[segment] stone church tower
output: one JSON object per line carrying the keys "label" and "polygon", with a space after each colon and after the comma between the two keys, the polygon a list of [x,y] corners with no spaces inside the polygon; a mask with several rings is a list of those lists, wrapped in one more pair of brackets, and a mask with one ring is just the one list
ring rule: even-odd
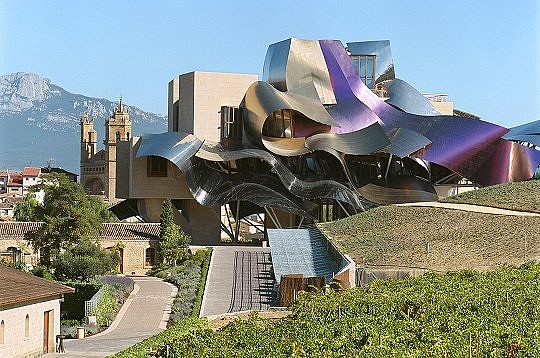
{"label": "stone church tower", "polygon": [[94,129],[94,125],[93,120],[89,117],[88,113],[84,113],[83,117],[82,117],[80,122],[81,130],[81,153],[80,164],[82,168],[85,163],[91,158],[95,156],[97,148],[97,134]]}
{"label": "stone church tower", "polygon": [[112,116],[105,122],[105,140],[104,140],[106,156],[106,173],[107,181],[105,184],[105,194],[109,201],[115,201],[116,187],[116,143],[119,141],[129,141],[132,133],[132,124],[127,110],[120,99],[119,103],[115,108]]}
{"label": "stone church tower", "polygon": [[113,114],[105,123],[105,138],[104,142],[105,148],[97,152],[97,134],[94,128],[94,121],[85,113],[81,119],[80,125],[81,133],[80,183],[88,194],[95,195],[103,195],[105,199],[111,202],[116,201],[116,143],[119,141],[130,141],[132,125],[127,109],[120,100],[118,104],[113,110]]}

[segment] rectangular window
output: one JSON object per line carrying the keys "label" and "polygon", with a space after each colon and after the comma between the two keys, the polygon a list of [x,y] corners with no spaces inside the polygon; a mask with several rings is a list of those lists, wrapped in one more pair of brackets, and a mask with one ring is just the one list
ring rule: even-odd
{"label": "rectangular window", "polygon": [[221,113],[221,132],[220,136],[221,142],[226,148],[230,144],[237,144],[241,143],[242,135],[242,124],[241,117],[242,109],[232,106],[221,106],[220,115]]}
{"label": "rectangular window", "polygon": [[293,111],[288,109],[284,109],[282,110],[278,110],[272,113],[267,119],[264,124],[263,129],[263,135],[271,137],[280,138],[294,138],[294,122]]}
{"label": "rectangular window", "polygon": [[147,163],[147,176],[150,177],[167,177],[167,163],[168,161],[164,158],[156,156],[148,156]]}
{"label": "rectangular window", "polygon": [[155,249],[153,248],[147,248],[145,251],[145,266],[148,267],[153,266],[155,263]]}
{"label": "rectangular window", "polygon": [[376,55],[351,55],[351,59],[354,67],[363,83],[370,89],[374,89],[375,83],[376,59]]}

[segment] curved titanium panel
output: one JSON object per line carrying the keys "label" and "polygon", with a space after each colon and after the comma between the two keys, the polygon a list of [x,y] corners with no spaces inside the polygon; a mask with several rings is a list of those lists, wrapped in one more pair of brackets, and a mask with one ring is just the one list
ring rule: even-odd
{"label": "curved titanium panel", "polygon": [[431,141],[417,132],[404,128],[392,128],[386,132],[391,144],[379,151],[381,152],[390,153],[402,158],[406,157],[426,147],[431,144]]}
{"label": "curved titanium panel", "polygon": [[406,82],[400,79],[396,79],[380,84],[386,88],[388,97],[385,101],[389,104],[400,109],[405,112],[418,115],[431,116],[440,115],[440,112],[431,104],[429,100],[425,97],[413,87]]}
{"label": "curved titanium panel", "polygon": [[390,145],[390,141],[381,127],[378,123],[375,123],[363,129],[353,132],[344,134],[324,133],[314,135],[306,138],[306,146],[312,150],[325,150],[329,148],[345,154],[358,155],[367,155],[378,151]]}
{"label": "curved titanium panel", "polygon": [[324,107],[320,102],[312,100],[306,97],[289,92],[281,92],[276,89],[267,83],[258,81],[252,84],[248,89],[244,97],[242,106],[246,109],[243,122],[246,133],[251,141],[256,144],[262,144],[261,135],[264,123],[270,114],[279,109],[292,109],[297,111],[314,121],[320,123],[330,126],[339,126],[336,122],[328,113]]}
{"label": "curved titanium panel", "polygon": [[265,148],[271,151],[272,153],[283,156],[294,156],[301,155],[311,152],[306,146],[306,141],[304,137],[298,138],[278,138],[268,137],[262,136],[262,142]]}
{"label": "curved titanium panel", "polygon": [[370,183],[361,187],[357,191],[358,193],[367,199],[376,203],[384,205],[390,204],[410,202],[429,201],[435,201],[439,199],[434,188],[428,181],[412,176],[400,176],[389,180],[387,184],[383,186],[375,183]]}
{"label": "curved titanium panel", "polygon": [[[283,92],[287,91],[310,97],[314,100],[318,100],[323,104],[336,104],[336,100],[332,88],[329,75],[319,43],[315,41],[293,38],[270,45],[265,58],[263,70],[263,81],[270,83],[277,89]],[[304,85],[308,83],[312,84],[315,89],[314,93],[311,89],[306,89]]]}
{"label": "curved titanium panel", "polygon": [[[481,184],[487,184],[485,178],[479,170],[483,163],[497,151],[498,139],[507,132],[506,128],[479,120],[456,116],[436,116],[426,117],[403,112],[387,104],[370,91],[361,81],[352,65],[349,56],[339,41],[320,40],[321,45],[333,84],[338,104],[342,101],[351,101],[351,94],[367,107],[362,107],[362,114],[372,117],[372,112],[381,119],[383,128],[406,128],[417,132],[429,139],[433,143],[419,154],[422,159],[442,165],[464,176]],[[500,182],[505,182],[513,178],[522,177],[510,175]],[[496,167],[492,170],[497,171]]]}
{"label": "curved titanium panel", "polygon": [[147,135],[141,138],[141,144],[137,152],[136,158],[144,156],[159,156],[167,159],[180,168],[183,164],[197,152],[202,145],[202,141],[193,135],[180,132],[166,132],[159,134],[153,134]]}
{"label": "curved titanium panel", "polygon": [[214,207],[223,205],[233,201],[247,201],[262,207],[274,207],[305,217],[313,217],[307,212],[314,208],[309,202],[303,201],[293,196],[284,188],[279,180],[269,175],[251,175],[251,173],[243,173],[229,174],[211,169],[202,159],[196,158],[191,158],[181,168],[186,177],[186,181],[194,197],[201,205]]}
{"label": "curved titanium panel", "polygon": [[536,146],[540,147],[540,120],[517,126],[509,129],[509,132],[502,137],[503,139],[515,141],[520,141],[530,143]]}
{"label": "curved titanium panel", "polygon": [[540,151],[532,149],[511,141],[500,139],[497,142],[496,151],[491,157],[486,160],[477,172],[475,178],[484,185],[492,185],[502,183],[518,181],[530,179],[534,176],[535,172],[540,162]]}
{"label": "curved titanium panel", "polygon": [[388,80],[391,80],[395,78],[395,73],[393,60],[391,52],[390,41],[388,40],[382,40],[378,41],[371,41],[347,43],[347,51],[352,55],[376,55],[375,84]]}
{"label": "curved titanium panel", "polygon": [[300,198],[309,200],[313,199],[328,198],[341,201],[350,205],[356,209],[363,210],[365,203],[352,191],[344,185],[332,180],[322,180],[311,182],[304,181],[295,176],[280,160],[270,153],[260,149],[248,148],[232,151],[224,151],[220,145],[207,145],[206,141],[199,151],[196,156],[211,161],[226,161],[237,160],[247,158],[258,158],[268,163],[274,170],[282,184],[291,193]]}
{"label": "curved titanium panel", "polygon": [[[262,207],[270,206],[283,209],[305,217],[311,217],[304,208],[301,200],[294,198],[288,198],[289,194],[279,181],[271,176],[259,176],[255,178],[249,173],[244,173],[240,175],[232,175],[212,169],[205,164],[204,160],[193,157],[203,143],[193,135],[177,132],[168,132],[163,134],[144,136],[136,157],[151,156],[160,156],[174,163],[184,174],[189,188],[193,196],[203,206],[221,206],[233,200],[246,200]],[[258,182],[253,182],[254,178]]]}

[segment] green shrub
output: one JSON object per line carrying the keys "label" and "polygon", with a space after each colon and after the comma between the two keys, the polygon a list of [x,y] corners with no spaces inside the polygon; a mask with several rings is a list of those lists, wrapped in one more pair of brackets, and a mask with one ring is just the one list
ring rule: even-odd
{"label": "green shrub", "polygon": [[61,320],[60,323],[60,335],[64,335],[68,338],[76,338],[77,334],[77,327],[80,326],[80,322],[77,320],[69,319],[71,320]]}
{"label": "green shrub", "polygon": [[196,254],[200,252],[205,254],[200,265],[202,269],[201,272],[201,276],[199,280],[199,285],[197,291],[197,295],[195,300],[193,304],[191,316],[193,317],[197,317],[199,316],[202,303],[202,300],[206,284],[207,277],[212,253],[212,248],[208,248],[207,250],[199,250]]}
{"label": "green shrub", "polygon": [[99,284],[90,282],[66,281],[60,283],[75,289],[75,293],[64,295],[64,299],[61,303],[61,308],[62,312],[65,312],[65,319],[83,320],[85,314],[84,309],[84,302],[91,299],[94,294],[99,290],[100,286]]}
{"label": "green shrub", "polygon": [[168,345],[170,346],[190,333],[200,330],[208,329],[207,323],[206,319],[194,318],[190,318],[185,320],[184,320],[173,326],[132,346],[127,349],[112,356],[114,358],[144,358],[154,356],[158,350],[162,349]]}
{"label": "green shrub", "polygon": [[102,286],[103,294],[96,307],[92,312],[96,317],[97,322],[99,326],[108,326],[114,319],[117,307],[117,301],[115,297],[110,293],[108,285]]}
{"label": "green shrub", "polygon": [[53,276],[49,270],[44,266],[35,266],[32,270],[32,274],[38,277],[39,277],[52,281],[54,280]]}

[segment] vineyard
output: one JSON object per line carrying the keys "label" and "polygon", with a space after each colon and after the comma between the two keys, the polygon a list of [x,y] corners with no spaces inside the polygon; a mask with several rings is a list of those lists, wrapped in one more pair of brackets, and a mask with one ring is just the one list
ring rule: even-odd
{"label": "vineyard", "polygon": [[518,267],[503,267],[491,272],[460,271],[444,275],[428,274],[416,279],[377,281],[363,287],[341,292],[303,294],[292,308],[293,312],[289,318],[273,321],[261,319],[255,314],[246,321],[236,321],[217,331],[210,330],[202,319],[190,319],[121,353],[117,357],[169,356],[174,357],[536,357],[540,356],[540,264],[528,263]]}
{"label": "vineyard", "polygon": [[496,215],[435,208],[386,206],[373,209],[367,212],[325,224],[319,226],[334,242],[343,253],[350,254],[357,264],[423,267],[443,271],[452,271],[470,268],[483,270],[495,268],[503,264],[520,264],[529,260],[540,260],[540,241],[535,239],[540,231],[540,217],[524,217]]}
{"label": "vineyard", "polygon": [[531,180],[527,181],[497,185],[488,187],[446,198],[440,201],[447,202],[452,202],[482,205],[514,210],[523,211],[540,212],[540,180]]}

